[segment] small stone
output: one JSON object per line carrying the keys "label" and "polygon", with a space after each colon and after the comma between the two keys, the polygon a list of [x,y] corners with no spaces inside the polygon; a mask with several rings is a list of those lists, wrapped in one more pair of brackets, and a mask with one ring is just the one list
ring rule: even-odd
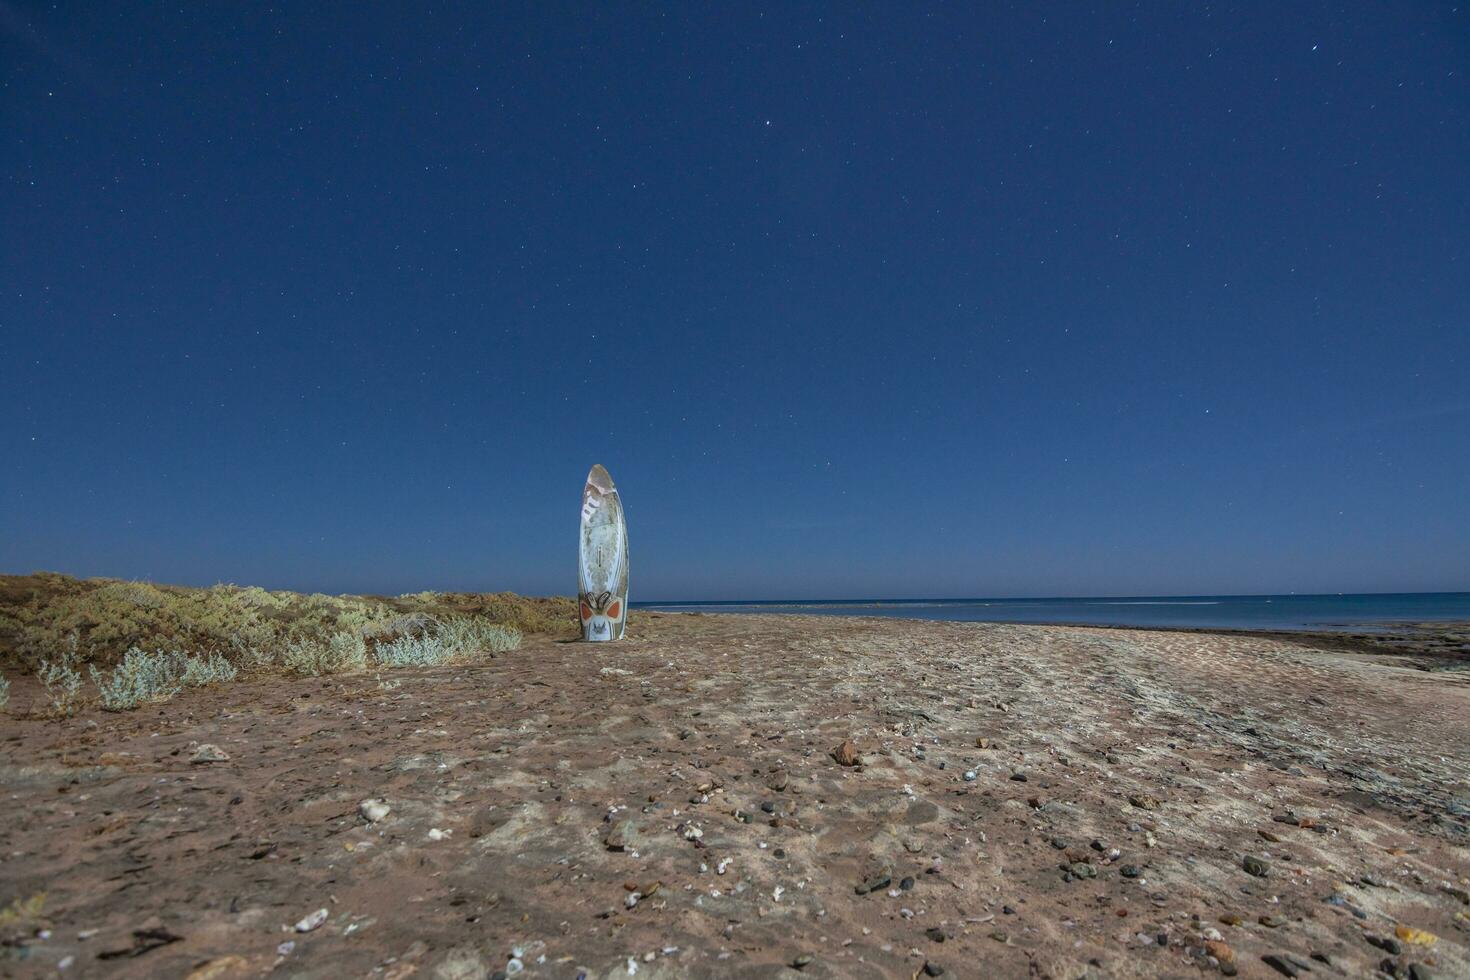
{"label": "small stone", "polygon": [[891,873],[887,871],[881,871],[864,879],[855,889],[856,894],[862,895],[887,888],[891,883]]}
{"label": "small stone", "polygon": [[916,883],[914,878],[910,876],[906,876],[900,881],[899,888],[905,891],[912,890]]}
{"label": "small stone", "polygon": [[1002,943],[1006,943],[1009,937],[1007,932],[1005,930],[997,929],[990,932],[990,937],[995,941]]}
{"label": "small stone", "polygon": [[766,813],[771,814],[775,812],[775,804],[769,801],[765,801],[760,804],[761,810]]}
{"label": "small stone", "polygon": [[622,851],[631,846],[637,835],[636,824],[630,819],[625,819],[612,825],[607,832],[604,838],[604,843],[609,850]]}
{"label": "small stone", "polygon": [[784,791],[787,787],[789,783],[789,775],[784,771],[778,771],[770,776],[767,780],[767,786],[772,790],[778,792]]}
{"label": "small stone", "polygon": [[1219,921],[1223,924],[1236,927],[1240,926],[1242,922],[1242,918],[1239,914],[1233,913],[1228,913],[1219,917]]}
{"label": "small stone", "polygon": [[1263,915],[1258,918],[1258,923],[1265,927],[1273,929],[1278,928],[1286,924],[1287,920],[1281,917],[1272,915]]}
{"label": "small stone", "polygon": [[1008,905],[1002,905],[1002,913],[1005,915],[1012,915],[1016,914],[1016,910],[1012,907]]}
{"label": "small stone", "polygon": [[1221,940],[1208,940],[1203,944],[1207,953],[1221,963],[1230,962],[1235,959],[1235,952],[1228,944]]}
{"label": "small stone", "polygon": [[1026,773],[1020,771],[1016,771],[1011,774],[1010,778],[1012,781],[1023,782],[1027,782],[1028,780]]}
{"label": "small stone", "polygon": [[1104,852],[1108,849],[1106,844],[1103,840],[1094,838],[1089,845],[1094,851],[1100,852]]}
{"label": "small stone", "polygon": [[1051,846],[1059,850],[1065,850],[1070,847],[1070,842],[1064,838],[1058,837],[1054,837],[1050,841]]}
{"label": "small stone", "polygon": [[946,936],[942,929],[935,927],[929,927],[925,933],[926,937],[932,942],[941,943],[945,941]]}
{"label": "small stone", "polygon": [[1141,809],[1152,811],[1159,809],[1160,803],[1155,797],[1144,794],[1135,794],[1128,797],[1130,803],[1134,806]]}
{"label": "small stone", "polygon": [[1279,836],[1265,829],[1258,829],[1257,833],[1260,837],[1268,842],[1274,843],[1278,843],[1282,840]]}
{"label": "small stone", "polygon": [[1127,864],[1120,868],[1120,875],[1125,878],[1134,879],[1141,876],[1141,870],[1137,865]]}
{"label": "small stone", "polygon": [[367,799],[360,802],[358,809],[360,816],[369,823],[376,823],[383,819],[391,812],[391,808],[381,799]]}
{"label": "small stone", "polygon": [[968,770],[962,775],[965,782],[974,782],[977,778],[977,773],[973,770]]}
{"label": "small stone", "polygon": [[1257,877],[1267,877],[1270,872],[1270,867],[1268,862],[1261,858],[1252,855],[1248,855],[1243,858],[1241,866],[1248,874]]}
{"label": "small stone", "polygon": [[1410,980],[1435,980],[1435,975],[1427,965],[1422,963],[1414,963],[1409,966],[1409,974]]}
{"label": "small stone", "polygon": [[295,931],[299,933],[306,933],[314,931],[327,921],[329,913],[325,907],[311,913],[297,922],[294,927]]}
{"label": "small stone", "polygon": [[1078,878],[1095,878],[1097,873],[1096,869],[1091,864],[1084,862],[1074,862],[1067,866],[1067,870],[1072,874]]}
{"label": "small stone", "polygon": [[832,757],[839,765],[850,767],[859,765],[861,761],[856,745],[850,740],[845,740],[832,750]]}
{"label": "small stone", "polygon": [[929,977],[937,977],[942,976],[945,972],[945,968],[931,961],[926,961],[923,968],[924,974]]}
{"label": "small stone", "polygon": [[1263,962],[1285,976],[1294,978],[1299,975],[1298,969],[1284,956],[1280,954],[1267,954],[1262,957]]}
{"label": "small stone", "polygon": [[192,755],[190,761],[195,764],[229,761],[230,757],[222,748],[211,743],[204,743],[199,746]]}
{"label": "small stone", "polygon": [[1396,937],[1403,942],[1412,945],[1422,945],[1427,946],[1435,944],[1438,938],[1435,934],[1401,924],[1396,927],[1395,932]]}
{"label": "small stone", "polygon": [[791,963],[792,968],[798,970],[802,970],[813,962],[815,958],[812,954],[802,954],[795,957]]}
{"label": "small stone", "polygon": [[991,747],[991,739],[987,737],[977,737],[975,740],[975,747],[982,749],[987,749]]}

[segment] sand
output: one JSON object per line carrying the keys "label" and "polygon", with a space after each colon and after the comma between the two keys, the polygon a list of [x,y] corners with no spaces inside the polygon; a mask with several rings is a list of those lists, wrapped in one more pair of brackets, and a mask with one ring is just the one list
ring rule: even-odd
{"label": "sand", "polygon": [[[1241,977],[1368,976],[1384,961],[1434,977],[1470,977],[1470,670],[1428,672],[1383,658],[1261,637],[852,618],[640,614],[622,644],[592,645],[532,638],[521,650],[475,665],[307,680],[270,678],[188,693],[165,705],[58,720],[24,716],[40,696],[33,680],[16,681],[9,714],[0,716],[0,906],[0,975],[140,977],[233,976],[485,978],[499,971],[531,977],[905,977],[1069,977],[1191,976],[1235,970]],[[365,799],[388,807],[377,823],[362,816]]]}

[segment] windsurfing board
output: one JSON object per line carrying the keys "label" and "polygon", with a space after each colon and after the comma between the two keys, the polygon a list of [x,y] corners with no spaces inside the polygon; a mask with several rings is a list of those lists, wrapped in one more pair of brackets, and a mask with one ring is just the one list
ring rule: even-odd
{"label": "windsurfing board", "polygon": [[579,615],[584,639],[588,641],[606,641],[624,638],[626,628],[628,584],[628,550],[625,517],[618,492],[608,472],[600,463],[589,471],[582,497],[579,549]]}

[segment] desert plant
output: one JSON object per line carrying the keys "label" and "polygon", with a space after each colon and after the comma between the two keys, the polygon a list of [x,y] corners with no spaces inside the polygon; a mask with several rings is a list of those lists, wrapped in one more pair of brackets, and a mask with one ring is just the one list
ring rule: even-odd
{"label": "desert plant", "polygon": [[366,648],[362,636],[355,632],[337,632],[324,641],[313,637],[300,637],[291,641],[287,647],[284,659],[285,666],[294,673],[311,676],[319,676],[361,669],[366,665]]}
{"label": "desert plant", "polygon": [[186,686],[203,686],[235,680],[238,673],[238,669],[224,657],[216,653],[188,658],[181,675],[182,683]]}
{"label": "desert plant", "polygon": [[436,666],[449,661],[456,653],[442,639],[432,633],[427,632],[422,634],[402,636],[390,642],[379,642],[374,649],[374,657],[379,664],[390,667],[423,666]]}
{"label": "desert plant", "polygon": [[88,669],[99,691],[104,709],[110,711],[131,710],[144,703],[171,700],[182,688],[187,658],[180,654],[160,651],[149,653],[134,647],[127,651],[123,661],[108,674],[98,670],[94,665]]}
{"label": "desert plant", "polygon": [[77,650],[78,638],[74,632],[69,639],[68,647],[55,659],[42,659],[38,676],[46,691],[54,714],[65,717],[74,713],[80,702],[83,679],[77,668],[78,660]]}
{"label": "desert plant", "polygon": [[460,656],[481,652],[502,653],[518,648],[522,638],[519,630],[480,619],[468,617],[458,617],[440,622],[436,634]]}

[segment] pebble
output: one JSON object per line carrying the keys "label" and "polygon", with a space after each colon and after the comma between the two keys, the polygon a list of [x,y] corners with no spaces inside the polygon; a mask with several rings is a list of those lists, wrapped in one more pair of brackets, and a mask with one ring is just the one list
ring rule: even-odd
{"label": "pebble", "polygon": [[850,767],[858,766],[862,762],[856,746],[851,740],[845,740],[832,750],[832,758],[840,765]]}
{"label": "pebble", "polygon": [[327,921],[329,913],[325,907],[311,913],[297,922],[294,927],[297,933],[306,933],[314,931]]}
{"label": "pebble", "polygon": [[1269,875],[1270,871],[1270,866],[1268,862],[1261,858],[1252,855],[1248,855],[1243,858],[1241,866],[1248,874],[1257,877],[1265,877]]}
{"label": "pebble", "polygon": [[973,770],[968,770],[962,775],[965,782],[974,782],[977,778],[977,773]]}
{"label": "pebble", "polygon": [[1265,927],[1273,929],[1278,928],[1286,924],[1287,920],[1281,917],[1272,915],[1263,915],[1258,918],[1259,924]]}
{"label": "pebble", "polygon": [[191,762],[197,764],[216,762],[229,761],[231,757],[222,749],[213,743],[204,743],[197,748],[191,757]]}
{"label": "pebble", "polygon": [[1156,798],[1149,795],[1143,794],[1135,794],[1128,797],[1130,804],[1138,808],[1151,811],[1159,809],[1160,803]]}
{"label": "pebble", "polygon": [[802,954],[795,957],[791,962],[792,969],[802,970],[813,962],[815,958],[812,954]]}
{"label": "pebble", "polygon": [[942,976],[945,972],[945,968],[931,961],[926,961],[923,968],[924,974],[929,977],[937,977]]}
{"label": "pebble", "polygon": [[1206,953],[1222,963],[1234,961],[1235,957],[1235,952],[1228,944],[1221,940],[1207,940],[1204,944]]}
{"label": "pebble", "polygon": [[899,888],[904,891],[912,890],[916,883],[914,878],[910,876],[906,876],[900,881]]}
{"label": "pebble", "polygon": [[857,895],[862,895],[887,888],[891,883],[891,873],[884,871],[869,876],[854,888]]}
{"label": "pebble", "polygon": [[1280,973],[1288,977],[1297,977],[1299,974],[1297,968],[1281,954],[1267,954],[1262,957],[1262,961]]}
{"label": "pebble", "polygon": [[1091,864],[1084,862],[1074,862],[1067,866],[1067,870],[1072,874],[1078,878],[1095,878],[1097,873],[1096,869]]}
{"label": "pebble", "polygon": [[945,941],[946,937],[942,929],[935,927],[931,927],[924,932],[926,936],[931,942],[941,943]]}
{"label": "pebble", "polygon": [[1122,866],[1119,873],[1125,878],[1133,879],[1141,876],[1141,869],[1135,865],[1130,864]]}
{"label": "pebble", "polygon": [[622,851],[629,847],[637,834],[636,826],[631,819],[625,819],[612,825],[607,832],[604,841],[607,848],[614,851]]}
{"label": "pebble", "polygon": [[1422,963],[1414,963],[1409,966],[1409,977],[1413,980],[1435,980],[1435,975],[1427,965]]}
{"label": "pebble", "polygon": [[358,811],[361,817],[369,823],[376,823],[383,819],[391,812],[391,808],[381,799],[365,799],[359,803]]}
{"label": "pebble", "polygon": [[1028,777],[1026,773],[1020,771],[1016,771],[1011,774],[1010,778],[1012,781],[1023,782],[1028,782]]}

